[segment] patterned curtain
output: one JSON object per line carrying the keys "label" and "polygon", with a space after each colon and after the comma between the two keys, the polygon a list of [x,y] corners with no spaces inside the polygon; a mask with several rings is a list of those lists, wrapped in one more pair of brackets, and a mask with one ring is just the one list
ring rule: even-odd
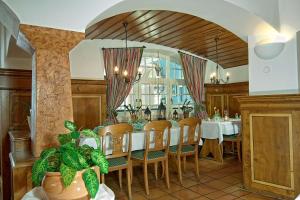
{"label": "patterned curtain", "polygon": [[[118,122],[115,114],[116,110],[122,103],[130,93],[133,83],[137,75],[141,60],[143,51],[143,47],[139,48],[127,48],[127,52],[125,48],[107,48],[103,49],[104,64],[106,73],[107,89],[106,99],[107,101],[107,108],[108,120],[112,122],[117,123]],[[122,74],[125,69],[128,73],[129,83],[125,83],[124,79],[122,78]],[[114,70],[115,65],[119,67],[119,75],[115,77]]]}
{"label": "patterned curtain", "polygon": [[[183,73],[186,85],[189,92],[198,107],[202,107],[202,103],[205,99],[204,83],[205,79],[205,75],[206,65],[207,61],[198,57],[193,56],[180,52],[180,55],[183,66]],[[199,112],[195,113],[198,117],[202,119],[206,117],[206,112],[202,110]]]}

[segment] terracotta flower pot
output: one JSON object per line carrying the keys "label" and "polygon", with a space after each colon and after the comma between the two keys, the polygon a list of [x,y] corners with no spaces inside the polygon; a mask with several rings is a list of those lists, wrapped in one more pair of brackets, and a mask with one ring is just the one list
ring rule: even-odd
{"label": "terracotta flower pot", "polygon": [[[89,197],[88,192],[85,186],[85,184],[82,178],[82,173],[86,170],[80,170],[82,171],[77,171],[77,172],[73,181],[69,186],[65,188],[63,185],[60,172],[48,172],[46,173],[42,183],[42,186],[47,195],[50,200],[89,200]],[[99,180],[99,168],[97,167],[93,167],[95,170]]]}

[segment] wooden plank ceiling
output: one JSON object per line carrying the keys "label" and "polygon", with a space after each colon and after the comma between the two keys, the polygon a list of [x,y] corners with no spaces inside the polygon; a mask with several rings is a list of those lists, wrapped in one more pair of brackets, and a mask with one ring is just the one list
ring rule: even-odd
{"label": "wooden plank ceiling", "polygon": [[138,10],[117,15],[100,21],[86,29],[85,33],[86,39],[118,39],[125,40],[125,30],[123,25],[124,21],[128,23],[128,40],[142,42],[153,43],[187,51],[207,58],[216,62],[216,45],[215,38],[219,37],[218,46],[218,50],[219,64],[224,68],[234,67],[248,64],[248,50],[247,43],[229,31],[214,23],[194,16],[182,13],[168,11],[148,10]]}

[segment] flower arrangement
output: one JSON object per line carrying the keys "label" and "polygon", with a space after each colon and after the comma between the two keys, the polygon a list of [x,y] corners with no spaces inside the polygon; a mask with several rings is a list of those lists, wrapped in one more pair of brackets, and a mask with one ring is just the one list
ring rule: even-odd
{"label": "flower arrangement", "polygon": [[193,107],[188,105],[191,104],[189,103],[191,102],[186,99],[183,104],[180,108],[183,112],[184,113],[188,113],[192,111],[193,109]]}
{"label": "flower arrangement", "polygon": [[[39,159],[35,161],[32,170],[32,180],[34,185],[37,186],[41,185],[43,179],[47,171],[48,172],[60,172],[61,176],[61,180],[64,187],[68,187],[73,181],[77,171],[84,170],[82,177],[86,188],[91,198],[95,197],[99,188],[99,181],[96,173],[92,167],[95,166],[100,166],[100,172],[106,174],[108,173],[108,162],[104,154],[100,149],[100,141],[98,135],[90,129],[77,130],[76,126],[73,122],[69,121],[65,121],[64,125],[70,132],[66,134],[58,134],[58,140],[61,146],[57,147],[52,147],[44,150],[41,154]],[[95,149],[87,145],[79,146],[77,141],[81,135],[88,137],[92,137],[96,140],[98,148]]]}
{"label": "flower arrangement", "polygon": [[135,108],[130,104],[127,105],[129,106],[125,105],[124,106],[129,113],[130,113],[131,119],[133,121],[137,120],[137,114],[138,112],[141,108],[141,106],[139,106]]}

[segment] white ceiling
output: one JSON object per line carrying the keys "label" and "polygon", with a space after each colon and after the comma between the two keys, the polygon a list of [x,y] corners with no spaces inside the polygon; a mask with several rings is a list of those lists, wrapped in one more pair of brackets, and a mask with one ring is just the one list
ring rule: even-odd
{"label": "white ceiling", "polygon": [[21,23],[75,31],[84,32],[87,25],[113,15],[134,10],[148,10],[152,9],[161,10],[169,10],[191,14],[208,20],[216,23],[231,31],[246,41],[247,36],[253,34],[259,34],[259,30],[275,32],[273,27],[278,28],[279,21],[278,16],[278,0],[189,0],[152,0],[148,1],[140,0],[87,0],[85,1],[79,0],[9,0],[3,0],[17,15],[20,19]]}

